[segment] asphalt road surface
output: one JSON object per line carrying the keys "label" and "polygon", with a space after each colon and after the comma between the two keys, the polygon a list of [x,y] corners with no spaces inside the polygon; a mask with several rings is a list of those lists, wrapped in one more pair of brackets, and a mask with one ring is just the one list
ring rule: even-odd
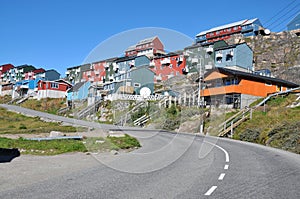
{"label": "asphalt road surface", "polygon": [[[15,159],[11,163],[0,164],[0,198],[100,198],[239,198],[293,198],[300,198],[299,182],[300,178],[300,156],[295,154],[263,146],[226,139],[182,134],[176,134],[146,130],[122,129],[127,133],[137,137],[143,143],[141,148],[129,153],[121,153],[117,155],[108,154],[97,154],[87,155],[80,153],[47,157],[31,156],[24,155]],[[6,108],[21,112],[29,111],[11,106]],[[91,124],[96,128],[98,124]],[[107,124],[106,128],[113,128]]]}

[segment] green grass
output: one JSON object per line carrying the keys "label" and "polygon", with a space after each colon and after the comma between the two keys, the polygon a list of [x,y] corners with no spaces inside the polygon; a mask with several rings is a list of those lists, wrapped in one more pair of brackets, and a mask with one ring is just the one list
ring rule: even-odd
{"label": "green grass", "polygon": [[258,110],[253,112],[252,120],[248,120],[236,128],[233,138],[236,139],[253,142],[274,147],[279,148],[297,153],[300,153],[300,148],[299,150],[300,142],[299,130],[300,112],[300,107],[292,108],[287,108],[287,105],[291,104],[295,100],[296,96],[294,95],[285,96],[285,97],[279,96],[281,97],[274,98],[267,102],[268,110],[265,112]]}
{"label": "green grass", "polygon": [[72,132],[76,132],[77,128],[70,126],[63,126],[59,124],[61,123],[51,122],[47,122],[43,121],[38,117],[28,117],[23,115],[8,111],[4,108],[0,108],[0,134],[14,134],[45,133],[50,133],[51,131]]}
{"label": "green grass", "polygon": [[75,152],[87,152],[86,148],[82,142],[83,141],[73,140],[62,140],[40,141],[36,141],[26,140],[22,138],[17,139],[1,138],[0,139],[0,148],[18,148],[21,152],[22,154],[43,155],[55,155],[64,153]]}
{"label": "green grass", "polygon": [[34,99],[29,99],[21,104],[21,106],[27,108],[39,111],[41,111],[53,114],[57,114],[57,111],[61,108],[67,107],[66,106],[66,100],[62,98],[63,99],[53,99],[47,98],[45,99],[38,100]]}
{"label": "green grass", "polygon": [[12,97],[10,95],[6,95],[4,96],[0,96],[0,104],[5,104],[12,100]]}
{"label": "green grass", "polygon": [[127,134],[126,133],[124,137],[109,137],[108,135],[107,140],[111,143],[116,147],[120,149],[128,149],[136,147],[140,147],[141,146],[139,142],[136,138],[132,137]]}
{"label": "green grass", "polygon": [[91,152],[101,152],[113,150],[128,149],[132,149],[136,147],[140,147],[141,146],[137,139],[128,135],[126,133],[124,137],[110,137],[108,136],[107,138],[97,137],[88,138],[84,140],[86,148]]}

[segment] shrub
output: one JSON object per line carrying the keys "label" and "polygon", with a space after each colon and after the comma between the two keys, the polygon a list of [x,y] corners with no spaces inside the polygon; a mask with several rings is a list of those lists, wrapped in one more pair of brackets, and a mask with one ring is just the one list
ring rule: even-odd
{"label": "shrub", "polygon": [[24,124],[20,124],[19,129],[27,129],[27,128]]}
{"label": "shrub", "polygon": [[239,134],[239,139],[244,141],[253,142],[258,142],[260,134],[260,132],[256,130],[252,129],[246,129],[246,130]]}

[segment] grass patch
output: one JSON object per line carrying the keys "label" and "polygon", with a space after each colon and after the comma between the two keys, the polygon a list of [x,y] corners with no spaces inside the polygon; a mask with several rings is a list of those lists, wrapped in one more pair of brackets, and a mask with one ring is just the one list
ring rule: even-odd
{"label": "grass patch", "polygon": [[51,122],[47,122],[43,121],[38,117],[28,117],[23,115],[8,111],[4,108],[0,108],[0,134],[12,134],[43,133],[50,133],[51,131],[72,132],[76,132],[77,128],[70,126],[63,126],[59,124],[61,123]]}
{"label": "grass patch", "polygon": [[21,104],[21,106],[27,108],[35,110],[49,113],[53,114],[57,114],[57,111],[62,108],[65,108],[66,106],[66,101],[64,98],[60,99],[55,99],[47,98],[45,99],[38,100],[34,99],[29,99]]}
{"label": "grass patch", "polygon": [[300,153],[300,138],[299,133],[300,109],[299,107],[293,108],[288,108],[286,107],[296,99],[296,95],[289,95],[287,96],[281,96],[274,98],[267,102],[268,107],[267,112],[265,112],[258,110],[254,111],[252,116],[252,120],[248,120],[236,128],[234,134],[232,138],[246,141],[253,142],[278,148],[286,150],[297,153]]}
{"label": "grass patch", "polygon": [[73,140],[62,140],[40,141],[36,141],[26,140],[22,138],[17,139],[1,138],[0,139],[0,148],[17,148],[22,151],[21,152],[22,154],[43,155],[55,155],[64,153],[75,152],[87,152],[86,148],[82,142],[83,141]]}
{"label": "grass patch", "polygon": [[0,104],[5,104],[11,101],[12,99],[13,98],[9,95],[4,95],[6,96],[0,96]]}
{"label": "grass patch", "polygon": [[139,142],[136,138],[132,137],[127,134],[126,133],[124,137],[110,137],[108,136],[107,138],[97,137],[87,138],[84,140],[86,148],[91,152],[102,152],[114,150],[129,149],[133,149],[141,146]]}
{"label": "grass patch", "polygon": [[136,138],[132,137],[127,134],[126,133],[124,137],[109,137],[108,135],[107,140],[110,142],[115,146],[120,149],[128,149],[136,147],[140,147],[141,146],[139,142]]}

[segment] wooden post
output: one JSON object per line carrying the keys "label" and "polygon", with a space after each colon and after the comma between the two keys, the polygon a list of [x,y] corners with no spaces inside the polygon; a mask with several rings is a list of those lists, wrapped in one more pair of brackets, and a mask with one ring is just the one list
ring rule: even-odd
{"label": "wooden post", "polygon": [[252,119],[253,109],[251,107],[250,112],[250,121]]}
{"label": "wooden post", "polygon": [[231,121],[231,136],[233,133],[233,121]]}
{"label": "wooden post", "polygon": [[193,106],[195,106],[195,94],[193,94]]}
{"label": "wooden post", "polygon": [[184,103],[183,101],[185,107],[186,105],[186,93],[184,93]]}

